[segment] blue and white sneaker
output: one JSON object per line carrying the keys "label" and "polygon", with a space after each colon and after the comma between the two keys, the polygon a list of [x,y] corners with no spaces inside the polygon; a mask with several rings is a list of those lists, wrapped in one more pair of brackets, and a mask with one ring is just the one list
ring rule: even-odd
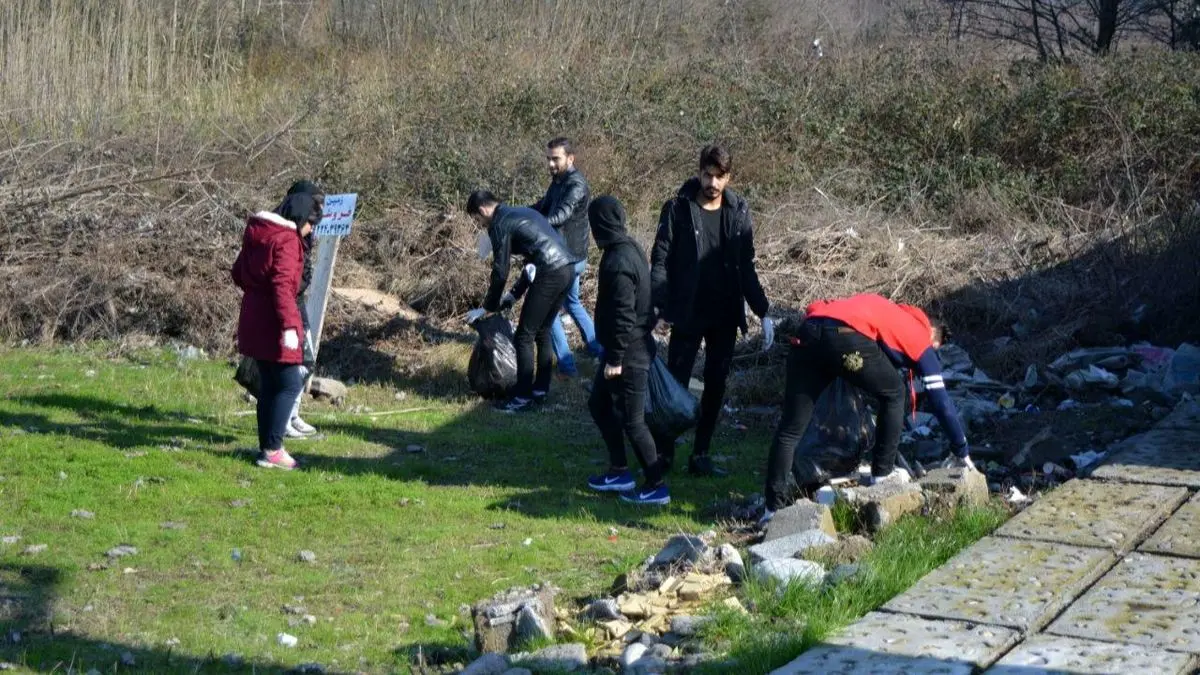
{"label": "blue and white sneaker", "polygon": [[602,475],[592,476],[588,478],[588,487],[593,490],[603,492],[624,492],[632,490],[636,487],[636,482],[634,477],[630,471],[626,470],[620,471],[610,471]]}
{"label": "blue and white sneaker", "polygon": [[497,405],[495,409],[499,412],[509,414],[513,414],[525,411],[531,409],[533,404],[533,400],[519,397],[515,397],[505,402]]}
{"label": "blue and white sneaker", "polygon": [[661,483],[659,486],[651,488],[640,488],[626,491],[621,494],[621,500],[629,503],[643,505],[667,505],[671,502],[667,486]]}

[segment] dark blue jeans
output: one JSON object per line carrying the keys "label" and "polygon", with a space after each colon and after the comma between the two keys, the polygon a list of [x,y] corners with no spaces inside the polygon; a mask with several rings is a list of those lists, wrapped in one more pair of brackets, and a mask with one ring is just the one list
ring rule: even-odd
{"label": "dark blue jeans", "polygon": [[295,402],[303,387],[304,373],[301,366],[258,360],[257,364],[260,372],[260,390],[257,399],[257,417],[259,448],[264,451],[274,451],[283,448],[283,437]]}

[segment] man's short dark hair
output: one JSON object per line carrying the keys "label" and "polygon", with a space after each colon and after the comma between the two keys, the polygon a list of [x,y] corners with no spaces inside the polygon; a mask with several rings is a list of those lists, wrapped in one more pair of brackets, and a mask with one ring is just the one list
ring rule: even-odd
{"label": "man's short dark hair", "polygon": [[701,150],[699,158],[699,169],[701,173],[707,169],[711,168],[716,170],[722,176],[732,171],[732,160],[729,152],[719,145],[709,145]]}
{"label": "man's short dark hair", "polygon": [[574,147],[572,142],[569,138],[560,136],[554,138],[547,143],[547,149],[552,150],[556,148],[562,148],[566,155],[574,155]]}
{"label": "man's short dark hair", "polygon": [[482,211],[482,207],[489,205],[498,203],[498,199],[488,190],[481,189],[472,192],[467,201],[466,209],[469,216],[479,215]]}

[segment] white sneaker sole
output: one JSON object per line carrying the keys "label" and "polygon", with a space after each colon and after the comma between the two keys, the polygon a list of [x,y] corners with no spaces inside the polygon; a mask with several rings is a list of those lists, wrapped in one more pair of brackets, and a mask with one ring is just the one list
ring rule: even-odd
{"label": "white sneaker sole", "polygon": [[273,469],[278,469],[288,471],[294,470],[297,467],[273,463],[266,460],[257,460],[256,463],[258,467]]}
{"label": "white sneaker sole", "polygon": [[626,492],[635,488],[636,488],[636,483],[615,483],[608,485],[600,486],[589,483],[588,485],[589,489],[599,492]]}
{"label": "white sneaker sole", "polygon": [[647,505],[664,506],[669,504],[671,500],[669,496],[658,500],[634,500],[622,497],[622,501],[637,505]]}

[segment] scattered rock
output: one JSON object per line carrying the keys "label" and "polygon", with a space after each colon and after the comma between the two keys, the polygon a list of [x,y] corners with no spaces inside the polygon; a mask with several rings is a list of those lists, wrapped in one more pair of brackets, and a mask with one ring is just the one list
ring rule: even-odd
{"label": "scattered rock", "polygon": [[745,566],[742,557],[735,547],[730,544],[723,544],[718,551],[718,557],[724,564],[724,570],[726,574],[733,583],[740,584],[746,579],[746,573]]}
{"label": "scattered rock", "polygon": [[299,561],[305,563],[316,563],[316,555],[314,552],[307,550],[301,550],[298,555]]}
{"label": "scattered rock", "polygon": [[241,499],[237,499],[230,502],[230,506],[233,508],[242,508],[250,504],[252,500]]}
{"label": "scattered rock", "polygon": [[440,619],[435,614],[428,614],[425,618],[425,622],[427,626],[435,628],[443,628],[449,626],[449,624],[446,620]]}
{"label": "scattered rock", "polygon": [[348,391],[347,386],[336,380],[328,378],[315,377],[311,379],[310,393],[315,398],[319,398],[329,399],[333,404],[338,405],[344,402]]}
{"label": "scattered rock", "polygon": [[133,654],[129,651],[125,651],[120,654],[120,662],[124,665],[128,667],[132,667],[136,665],[136,660]]}
{"label": "scattered rock", "polygon": [[871,540],[861,535],[853,535],[839,540],[835,543],[824,546],[814,547],[803,552],[800,557],[832,567],[840,564],[855,563],[864,557],[872,550],[874,545]]}
{"label": "scattered rock", "polygon": [[640,643],[634,643],[629,645],[622,654],[620,662],[624,668],[631,668],[644,656],[647,651],[647,647]]}
{"label": "scattered rock", "polygon": [[623,618],[616,600],[611,598],[602,598],[592,602],[585,610],[583,614],[587,618],[599,621],[608,620],[614,620]]}
{"label": "scattered rock", "polygon": [[572,643],[563,645],[555,645],[530,654],[518,654],[513,656],[511,660],[515,665],[526,666],[535,671],[548,670],[559,670],[569,672],[587,668],[588,660],[586,648],[583,644]]}
{"label": "scattered rock", "polygon": [[853,507],[858,510],[863,521],[871,531],[876,531],[894,522],[904,515],[922,510],[925,504],[925,495],[918,483],[880,483],[869,487],[848,488],[842,491],[843,498]]}
{"label": "scattered rock", "polygon": [[88,571],[93,572],[101,571],[109,569],[109,565],[105,563],[97,563],[89,563],[86,568]]}
{"label": "scattered rock", "polygon": [[792,559],[770,559],[753,566],[753,572],[759,580],[768,583],[777,583],[781,588],[794,583],[798,583],[808,586],[819,586],[824,582],[826,574],[824,568],[820,565],[811,561]]}
{"label": "scattered rock", "polygon": [[15,535],[3,536],[5,537],[0,538],[0,543],[7,545],[11,545],[19,542],[22,537]]}
{"label": "scattered rock", "polygon": [[487,653],[477,659],[461,671],[460,675],[501,675],[509,670],[508,660],[503,656],[495,653]]}
{"label": "scattered rock", "polygon": [[187,528],[186,523],[169,521],[167,521],[160,524],[160,528],[168,530],[182,530]]}
{"label": "scattered rock", "polygon": [[282,607],[282,611],[286,614],[296,616],[301,616],[308,612],[305,606],[299,605],[284,604]]}
{"label": "scattered rock", "polygon": [[519,641],[518,620],[523,610],[527,608],[541,619],[548,635],[553,636],[557,627],[554,602],[556,590],[548,585],[539,585],[531,588],[515,589],[498,594],[489,600],[478,603],[472,608],[476,645],[479,651],[505,653]]}
{"label": "scattered rock", "polygon": [[546,621],[539,614],[531,603],[522,607],[517,616],[517,634],[519,639],[524,641],[545,640],[551,639],[553,635]]}
{"label": "scattered rock", "polygon": [[711,617],[698,617],[686,615],[678,615],[671,618],[671,632],[686,637],[694,636],[703,626],[711,622]]}
{"label": "scattered rock", "polygon": [[166,640],[164,644],[169,648],[178,647],[182,642],[177,638],[171,638]]}
{"label": "scattered rock", "polygon": [[314,615],[306,614],[302,617],[302,621],[307,625],[312,626],[317,623],[317,619]]}
{"label": "scattered rock", "polygon": [[138,548],[129,545],[123,544],[115,547],[107,551],[106,555],[110,558],[114,558],[132,556],[138,554]]}
{"label": "scattered rock", "polygon": [[620,640],[630,633],[634,626],[623,619],[614,619],[598,623],[605,631],[610,639],[615,640]]}
{"label": "scattered rock", "polygon": [[768,523],[766,527],[764,542],[767,542],[815,529],[820,530],[835,538],[837,534],[830,507],[807,500],[800,500],[793,505],[777,511]]}
{"label": "scattered rock", "polygon": [[827,576],[827,582],[835,585],[840,583],[857,575],[861,569],[858,564],[840,564],[833,568]]}
{"label": "scattered rock", "polygon": [[960,506],[982,506],[989,500],[987,478],[982,472],[948,468],[931,470],[918,483],[929,497],[932,504],[946,508],[956,508]]}
{"label": "scattered rock", "polygon": [[60,471],[58,474],[58,478],[61,480],[67,480],[69,475],[64,472],[65,471]]}
{"label": "scattered rock", "polygon": [[89,511],[80,509],[76,509],[71,512],[71,517],[75,518],[86,519],[95,519],[95,514]]}
{"label": "scattered rock", "polygon": [[749,552],[752,565],[770,559],[797,557],[812,548],[830,545],[837,542],[836,538],[819,529],[816,529],[772,540],[750,547]]}
{"label": "scattered rock", "polygon": [[35,544],[27,547],[22,551],[23,555],[35,555],[43,552],[47,550],[48,545],[44,544]]}
{"label": "scattered rock", "polygon": [[297,646],[298,642],[298,638],[286,633],[279,633],[277,636],[277,640],[279,645],[289,648],[293,648]]}
{"label": "scattered rock", "polygon": [[683,564],[693,564],[699,561],[704,554],[709,550],[709,546],[699,537],[684,535],[675,535],[670,538],[662,550],[652,560],[651,567],[664,567]]}

